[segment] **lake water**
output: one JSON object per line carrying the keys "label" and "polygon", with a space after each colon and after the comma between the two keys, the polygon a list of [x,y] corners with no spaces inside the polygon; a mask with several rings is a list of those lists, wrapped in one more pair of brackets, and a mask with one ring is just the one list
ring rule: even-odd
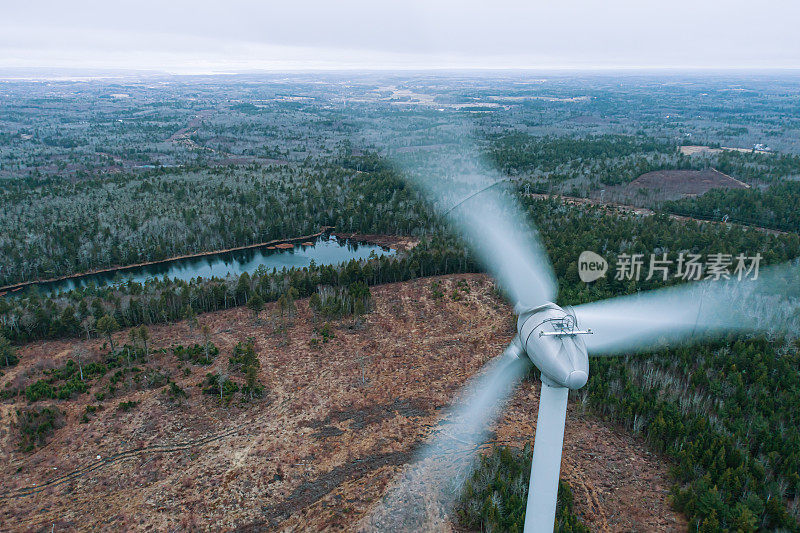
{"label": "lake water", "polygon": [[148,279],[165,277],[187,280],[194,278],[224,277],[229,274],[237,276],[245,272],[252,273],[262,264],[268,269],[301,268],[309,266],[312,260],[318,265],[331,265],[346,262],[352,259],[367,259],[373,252],[377,255],[394,255],[396,251],[376,245],[340,239],[333,236],[320,236],[312,244],[304,246],[296,242],[292,249],[269,249],[265,246],[193,258],[179,259],[172,261],[111,272],[92,274],[64,280],[42,283],[37,285],[41,293],[54,294],[93,284],[100,286],[121,284],[129,280],[142,283]]}

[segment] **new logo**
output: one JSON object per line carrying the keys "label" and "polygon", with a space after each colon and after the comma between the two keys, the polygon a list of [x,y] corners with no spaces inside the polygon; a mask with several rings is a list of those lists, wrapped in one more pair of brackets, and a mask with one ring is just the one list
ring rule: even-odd
{"label": "new logo", "polygon": [[604,276],[608,268],[608,264],[603,257],[591,251],[583,251],[578,258],[578,271],[580,279],[586,283],[590,283]]}

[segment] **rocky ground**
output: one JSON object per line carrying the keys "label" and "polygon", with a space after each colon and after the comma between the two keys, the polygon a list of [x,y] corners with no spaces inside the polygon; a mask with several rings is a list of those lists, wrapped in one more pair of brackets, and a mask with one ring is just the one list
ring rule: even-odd
{"label": "rocky ground", "polygon": [[[69,400],[38,402],[59,407],[65,414],[65,424],[52,435],[46,445],[28,453],[20,451],[15,413],[29,404],[22,396],[0,404],[0,528],[4,531],[123,530],[166,531],[187,530],[352,530],[374,508],[444,413],[459,389],[488,359],[500,353],[514,333],[510,309],[498,298],[488,277],[463,274],[373,287],[375,310],[359,325],[349,318],[332,324],[333,337],[324,342],[306,301],[297,301],[297,313],[283,332],[273,305],[257,321],[245,307],[203,315],[198,320],[211,328],[211,340],[222,351],[212,367],[183,364],[181,368],[171,350],[158,351],[173,345],[203,342],[199,331],[184,323],[151,327],[153,355],[144,366],[168,374],[189,396],[179,401],[170,398],[165,386],[150,388],[124,379],[116,396],[98,403],[93,394],[108,385],[106,376],[89,391]],[[579,399],[572,399],[568,416],[562,472],[573,488],[577,511],[592,530],[613,531],[685,530],[685,520],[668,506],[668,465],[636,439],[583,412]],[[207,372],[221,368],[237,342],[254,336],[261,363],[259,378],[268,391],[263,399],[221,406],[217,398],[202,394],[198,386]],[[104,340],[37,342],[20,349],[21,363],[0,378],[0,387],[20,387],[38,380],[46,368],[60,366],[82,348],[87,360],[100,357]],[[539,387],[527,380],[520,388],[495,429],[495,441],[520,446],[533,439]],[[88,404],[104,406],[85,423],[79,422]],[[454,528],[446,519],[428,529],[446,531]],[[117,408],[122,401],[140,402],[127,412]],[[434,298],[433,281],[441,283],[443,297]],[[127,330],[116,334],[118,344],[129,338]]]}

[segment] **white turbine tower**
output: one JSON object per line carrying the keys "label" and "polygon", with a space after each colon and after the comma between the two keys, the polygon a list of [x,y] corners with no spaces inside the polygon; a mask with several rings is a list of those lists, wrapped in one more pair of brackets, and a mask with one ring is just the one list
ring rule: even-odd
{"label": "white turbine tower", "polygon": [[[521,375],[516,362],[528,358],[541,372],[541,390],[524,529],[527,533],[552,531],[555,523],[556,503],[569,390],[578,390],[588,382],[589,356],[610,355],[648,350],[658,342],[700,338],[708,334],[734,330],[769,330],[774,324],[762,317],[775,314],[778,307],[759,304],[757,299],[746,298],[784,282],[786,273],[797,274],[797,265],[792,265],[764,270],[758,280],[735,283],[701,282],[581,305],[567,311],[555,303],[557,287],[550,263],[535,231],[512,196],[501,190],[502,178],[471,157],[475,147],[467,147],[454,161],[450,158],[412,167],[401,165],[437,205],[507,295],[517,314],[517,335],[501,357],[470,389],[456,409],[460,420],[471,427],[466,433],[473,435],[490,424]],[[471,191],[460,201],[453,203],[452,188],[466,185]],[[439,435],[427,449],[444,449],[447,436]],[[469,169],[462,172],[465,157]]]}

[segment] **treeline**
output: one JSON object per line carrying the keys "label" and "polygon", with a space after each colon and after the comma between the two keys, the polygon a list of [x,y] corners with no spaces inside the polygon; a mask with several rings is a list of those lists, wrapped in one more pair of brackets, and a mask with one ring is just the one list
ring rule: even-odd
{"label": "treeline", "polygon": [[588,389],[588,401],[593,410],[643,435],[656,450],[669,456],[676,462],[671,471],[677,482],[672,491],[676,507],[688,516],[692,530],[709,531],[800,530],[796,508],[791,512],[786,501],[795,501],[800,494],[800,359],[798,344],[755,338],[725,343],[676,348],[651,357],[611,358],[594,358]]}
{"label": "treeline", "polygon": [[792,154],[764,153],[754,152],[743,152],[727,150],[713,156],[713,166],[722,172],[736,177],[748,183],[767,183],[774,182],[786,177],[800,176],[800,156]]}
{"label": "treeline", "polygon": [[719,221],[726,216],[728,221],[742,224],[759,226],[786,231],[800,232],[800,181],[784,181],[770,185],[766,190],[754,189],[713,189],[698,197],[666,202],[660,207],[666,212],[699,218]]}
{"label": "treeline", "polygon": [[715,168],[750,184],[775,183],[787,177],[800,176],[800,157],[792,154],[750,153],[727,150],[719,153],[687,156],[680,153],[674,143],[641,136],[605,135],[578,137],[537,136],[516,132],[515,133],[489,136],[488,159],[509,175],[525,177],[542,192],[566,192],[573,195],[585,195],[589,190],[604,186],[626,184],[647,172],[658,170],[674,170],[678,169],[697,170]]}
{"label": "treeline", "polygon": [[[40,339],[94,334],[96,321],[109,314],[123,327],[167,322],[188,317],[192,313],[208,312],[243,305],[256,293],[264,302],[275,301],[292,288],[302,297],[310,297],[319,286],[346,287],[359,281],[367,285],[406,280],[422,276],[479,270],[459,240],[445,234],[427,239],[405,255],[337,266],[321,266],[284,272],[268,272],[264,269],[238,277],[187,281],[155,279],[142,283],[130,282],[118,287],[85,288],[54,298],[42,298],[35,293],[11,298],[0,298],[0,334],[17,343]],[[800,257],[800,239],[795,235],[765,235],[759,232],[711,225],[701,225],[671,220],[664,216],[638,217],[618,217],[601,209],[570,206],[559,201],[522,198],[532,220],[540,229],[560,284],[560,301],[569,305],[660,286],[656,279],[638,282],[614,279],[614,272],[590,285],[580,282],[577,270],[577,258],[583,250],[593,250],[607,257],[613,268],[614,253],[646,254],[667,252],[673,256],[679,251],[706,254],[717,252],[748,255],[763,254],[763,265]],[[670,279],[670,283],[678,283],[681,279]]]}
{"label": "treeline", "polygon": [[419,234],[431,229],[436,222],[415,193],[397,174],[383,168],[366,173],[336,165],[319,163],[300,168],[251,166],[155,171],[145,175],[112,175],[99,180],[68,182],[45,182],[27,187],[19,183],[0,192],[0,286],[22,281],[51,278],[106,267],[147,262],[190,253],[215,250],[316,233],[323,226],[333,226],[341,231],[395,234]]}
{"label": "treeline", "polygon": [[[373,152],[357,155],[345,146],[330,160],[310,160],[299,166],[182,167],[135,174],[104,175],[101,179],[74,181],[29,178],[12,181],[0,194],[0,286],[25,281],[50,278],[107,267],[159,260],[174,256],[226,248],[315,233],[322,226],[333,226],[341,231],[417,235],[441,232],[440,221],[386,160]],[[584,137],[538,137],[517,133],[489,138],[489,157],[498,167],[511,174],[526,174],[529,184],[579,195],[600,184],[625,183],[646,172],[659,169],[716,167],[746,181],[800,172],[800,157],[727,152],[709,157],[690,157],[678,155],[674,145],[647,138],[612,135]],[[789,208],[775,211],[776,224]],[[758,209],[758,201],[741,209]]]}
{"label": "treeline", "polygon": [[509,173],[537,170],[548,172],[555,171],[561,166],[575,160],[604,161],[622,158],[637,154],[654,153],[671,154],[675,152],[675,145],[649,138],[619,135],[603,135],[580,137],[541,137],[516,132],[490,137],[492,142],[489,154],[498,167]]}
{"label": "treeline", "polygon": [[565,185],[575,188],[574,194],[582,187],[628,183],[642,174],[654,170],[682,168],[689,163],[688,159],[678,154],[675,145],[650,138],[621,135],[603,135],[579,137],[539,137],[521,133],[513,133],[490,137],[488,157],[495,165],[509,175],[526,175],[556,190],[562,190]]}
{"label": "treeline", "polygon": [[[352,260],[348,263],[278,271],[261,268],[252,275],[245,273],[238,277],[203,279],[189,281],[154,279],[143,283],[130,282],[120,287],[90,288],[70,292],[57,298],[42,298],[36,295],[25,298],[0,299],[0,335],[18,344],[39,339],[95,335],[101,331],[100,324],[107,315],[123,328],[192,318],[197,314],[245,305],[255,297],[263,302],[278,301],[287,294],[301,298],[315,296],[316,310],[325,316],[340,316],[344,314],[368,312],[370,303],[368,285],[401,281],[426,276],[477,270],[477,266],[466,254],[463,248],[452,241],[439,239],[423,242],[405,255],[375,258],[365,261]],[[316,293],[319,286],[332,288]],[[340,294],[339,287],[347,291]]]}

